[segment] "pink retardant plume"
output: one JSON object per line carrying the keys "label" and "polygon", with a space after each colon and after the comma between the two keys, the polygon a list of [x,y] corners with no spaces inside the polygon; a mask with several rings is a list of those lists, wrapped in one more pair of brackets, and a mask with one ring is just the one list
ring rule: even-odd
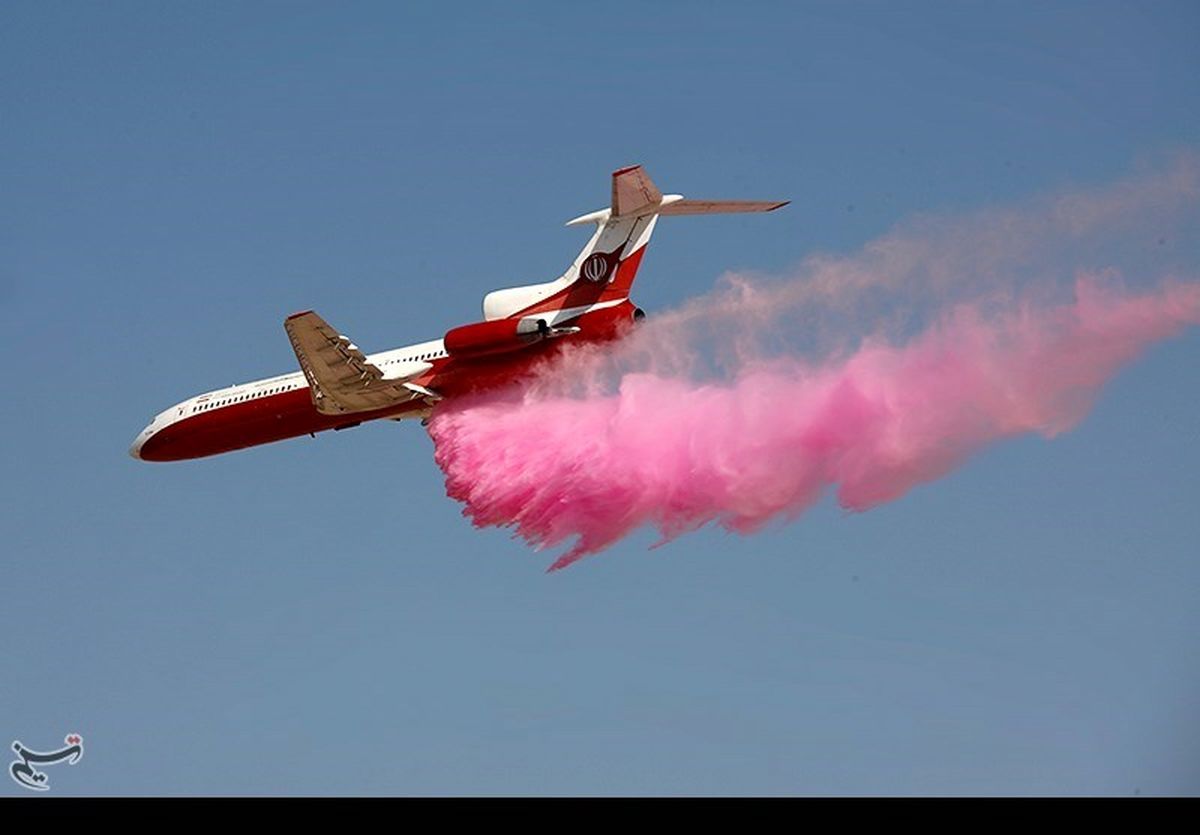
{"label": "pink retardant plume", "polygon": [[[1200,283],[1170,283],[1141,296],[1104,288],[1096,280],[1079,279],[1072,302],[1055,306],[1020,305],[989,316],[979,304],[954,306],[917,337],[900,346],[872,338],[843,359],[814,362],[792,358],[749,361],[728,381],[704,384],[644,371],[622,375],[614,392],[566,395],[541,388],[493,393],[439,408],[428,425],[449,492],[477,526],[507,526],[538,549],[576,541],[550,568],[555,570],[608,546],[640,526],[653,524],[667,540],[712,521],[738,534],[752,532],[774,518],[795,518],[833,487],[842,507],[860,511],[901,496],[913,487],[943,475],[990,442],[1032,431],[1050,437],[1080,422],[1104,382],[1146,347],[1200,321]],[[557,373],[573,373],[569,354]]]}

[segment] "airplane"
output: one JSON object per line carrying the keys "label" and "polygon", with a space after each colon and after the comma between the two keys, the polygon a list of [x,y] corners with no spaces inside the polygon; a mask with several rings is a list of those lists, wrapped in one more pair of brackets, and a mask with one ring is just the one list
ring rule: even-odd
{"label": "airplane", "polygon": [[566,226],[596,225],[594,233],[566,271],[554,281],[491,291],[483,299],[483,320],[450,329],[442,338],[368,355],[312,310],[290,315],[283,324],[298,362],[299,371],[200,394],[161,411],[137,436],[128,452],[135,459],[158,462],[195,459],[328,430],[344,430],[372,420],[426,419],[440,401],[518,380],[532,366],[571,342],[617,340],[646,315],[628,297],[658,217],[772,211],[790,201],[713,201],[684,199],[680,194],[663,195],[639,164],[613,172],[610,206],[570,220]]}

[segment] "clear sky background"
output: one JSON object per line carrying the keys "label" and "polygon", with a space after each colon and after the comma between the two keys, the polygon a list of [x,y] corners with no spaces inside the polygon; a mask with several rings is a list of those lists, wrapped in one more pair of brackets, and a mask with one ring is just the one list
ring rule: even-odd
{"label": "clear sky background", "polygon": [[[382,423],[196,462],[152,466],[127,457],[128,443],[154,413],[194,393],[295,368],[280,322],[290,312],[314,307],[370,351],[425,339],[474,318],[486,290],[556,277],[583,241],[561,222],[607,203],[611,169],[641,161],[664,190],[715,198],[792,198],[777,215],[664,221],[646,257],[635,298],[651,315],[708,289],[726,268],[782,272],[813,251],[850,252],[915,212],[952,213],[1123,177],[1140,157],[1200,144],[1200,8],[1194,3],[375,4],[7,3],[0,7],[0,319],[4,334],[0,734],[45,750],[73,730],[85,737],[84,761],[50,768],[52,794],[273,793],[1196,793],[1200,786],[1200,389],[1200,332],[1160,345],[1115,380],[1080,429],[1051,442],[1031,437],[995,446],[949,477],[866,514],[846,515],[829,500],[798,522],[747,539],[705,530],[649,553],[649,531],[560,573],[503,531],[475,531],[448,498],[419,425]],[[6,778],[0,794],[27,794]]]}

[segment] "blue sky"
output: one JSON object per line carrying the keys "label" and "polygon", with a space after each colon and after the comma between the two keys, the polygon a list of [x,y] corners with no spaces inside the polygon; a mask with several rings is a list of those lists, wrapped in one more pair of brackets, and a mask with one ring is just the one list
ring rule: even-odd
{"label": "blue sky", "polygon": [[52,794],[1195,793],[1200,786],[1199,580],[1198,332],[1160,345],[1114,381],[1080,429],[1051,442],[1029,437],[992,448],[949,477],[867,514],[845,515],[829,501],[799,522],[744,539],[708,529],[648,553],[649,531],[558,574],[503,531],[474,531],[445,494],[427,436],[415,424],[378,425],[191,463],[153,467],[127,458],[127,445],[153,413],[195,392],[291,370],[294,362],[280,323],[287,313],[314,307],[370,350],[426,339],[474,318],[486,290],[556,276],[582,242],[562,221],[606,204],[610,170],[641,161],[664,189],[697,197],[792,198],[786,214],[664,224],[644,262],[635,298],[651,315],[708,289],[725,269],[783,271],[813,251],[850,252],[915,212],[953,213],[1120,178],[1142,157],[1200,145],[1200,12],[1194,3],[844,3],[662,4],[605,5],[6,3],[0,13],[0,319],[6,331],[2,525],[5,545],[0,734],[46,749],[74,730],[85,738],[85,760],[51,770]]}

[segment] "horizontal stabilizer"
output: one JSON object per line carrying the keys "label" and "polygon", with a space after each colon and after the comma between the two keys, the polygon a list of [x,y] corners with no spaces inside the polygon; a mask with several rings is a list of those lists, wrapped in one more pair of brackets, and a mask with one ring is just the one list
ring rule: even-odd
{"label": "horizontal stabilizer", "polygon": [[736,200],[724,201],[684,199],[680,194],[663,195],[640,165],[620,169],[612,174],[612,196],[610,209],[591,213],[570,221],[568,225],[590,222],[602,223],[611,218],[637,217],[649,215],[676,216],[733,213],[769,212],[786,205],[791,201],[754,201]]}
{"label": "horizontal stabilizer", "polygon": [[658,214],[665,216],[678,215],[691,215],[760,212],[769,212],[787,205],[791,201],[715,201],[682,199],[665,205],[658,210]]}

